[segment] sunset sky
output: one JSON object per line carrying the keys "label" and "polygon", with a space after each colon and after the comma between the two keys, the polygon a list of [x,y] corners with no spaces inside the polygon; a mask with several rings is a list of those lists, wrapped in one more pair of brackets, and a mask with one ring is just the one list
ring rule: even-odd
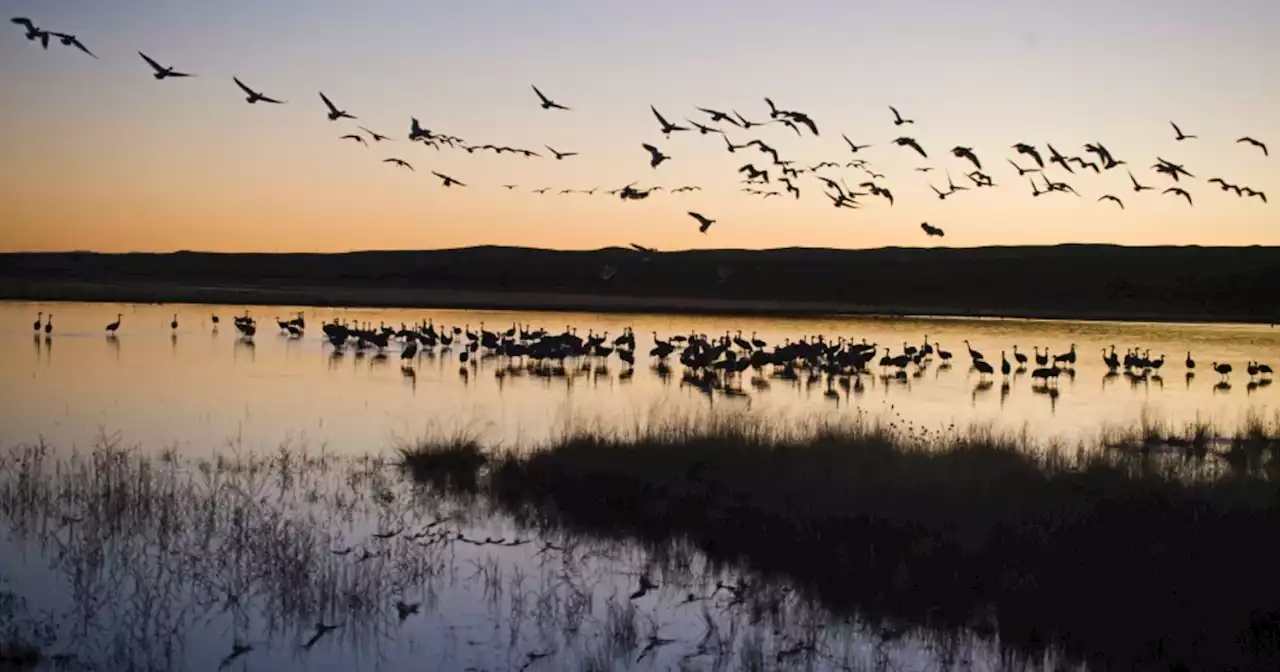
{"label": "sunset sky", "polygon": [[[10,0],[4,8],[47,29],[76,34],[101,60],[54,42],[46,52],[6,21],[0,39],[0,250],[303,251],[436,248],[490,244],[586,249],[636,242],[664,249],[817,246],[848,248],[933,245],[918,226],[925,221],[946,230],[946,246],[1107,242],[1126,244],[1280,245],[1280,40],[1280,1],[1163,0],[817,2],[657,0],[643,4],[579,0],[436,2],[417,0],[221,0],[217,2]],[[897,206],[869,197],[860,211],[834,210],[814,177],[801,176],[801,200],[743,195],[736,168],[748,161],[765,168],[769,157],[754,150],[728,154],[720,137],[681,132],[664,140],[648,108],[652,103],[672,121],[707,120],[693,106],[737,110],[753,121],[768,119],[763,97],[813,116],[822,135],[799,137],[779,124],[746,132],[728,127],[734,143],[760,137],[800,165],[852,158],[839,134],[876,146],[861,152],[896,196]],[[1100,175],[1051,171],[1081,192],[1037,198],[1006,161],[1018,140],[1083,155],[1083,143],[1101,141],[1129,165]],[[406,140],[411,115],[433,130],[484,143],[581,152],[562,161],[432,149]],[[634,180],[645,186],[699,185],[704,191],[628,202],[602,195],[534,196],[533,187],[614,189]],[[972,146],[999,186],[938,201],[928,184],[964,183],[967,163],[947,151],[956,144]],[[1133,193],[1124,167],[1160,190],[1173,183],[1149,169],[1157,155],[1184,164],[1198,179],[1184,182],[1196,206],[1170,195]],[[1216,176],[1268,192],[1271,205],[1223,192],[1203,180]],[[395,139],[369,148],[337,139],[359,123]],[[156,82],[137,51],[199,77]],[[232,76],[289,104],[247,105]],[[361,121],[327,121],[318,90]],[[889,142],[900,133],[917,138],[931,156],[927,161]],[[540,110],[531,83],[574,110]],[[656,144],[673,159],[651,170],[643,142]],[[454,176],[471,186],[444,190],[431,169]],[[1269,143],[1273,156],[1234,141],[1244,134]],[[704,236],[688,209],[719,220]],[[867,178],[854,168],[829,173],[855,185]],[[1175,143],[1170,119],[1200,139]],[[917,124],[894,128],[890,103]],[[409,160],[417,173],[380,163],[387,156]],[[1128,209],[1095,200],[1107,192],[1121,197]]]}

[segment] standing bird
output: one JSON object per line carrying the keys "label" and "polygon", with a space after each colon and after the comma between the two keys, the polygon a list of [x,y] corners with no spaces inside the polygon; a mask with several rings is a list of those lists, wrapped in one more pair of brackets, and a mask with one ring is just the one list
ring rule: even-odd
{"label": "standing bird", "polygon": [[889,108],[892,112],[894,116],[894,126],[900,126],[904,124],[915,124],[914,120],[903,118],[895,106],[889,106]]}
{"label": "standing bird", "polygon": [[259,92],[255,91],[247,86],[236,77],[233,77],[233,81],[247,94],[246,101],[251,104],[262,102],[276,104],[284,104],[284,101],[279,100],[268,97]]}
{"label": "standing bird", "polygon": [[1191,356],[1191,354],[1188,350],[1185,361],[1185,365],[1188,370],[1194,370],[1196,366],[1195,360]]}
{"label": "standing bird", "polygon": [[41,329],[43,317],[43,312],[39,312],[36,320],[33,325],[33,330],[37,332]]}
{"label": "standing bird", "polygon": [[318,92],[320,97],[328,109],[329,110],[327,116],[329,120],[334,121],[343,118],[355,120],[357,118],[344,110],[338,109],[322,92]]}
{"label": "standing bird", "polygon": [[532,86],[532,88],[540,100],[541,107],[545,110],[554,109],[564,110],[567,111],[572,109],[555,102],[543,94],[536,86]]}
{"label": "standing bird", "polygon": [[1011,372],[1011,366],[1005,355],[1005,351],[1002,351],[1001,354],[1002,358],[1001,367],[1001,372],[1004,377],[1008,377]]}
{"label": "standing bird", "polygon": [[175,332],[178,327],[177,314],[174,314],[170,323],[171,330]]}
{"label": "standing bird", "polygon": [[1198,137],[1195,135],[1188,135],[1183,133],[1177,124],[1171,121],[1170,123],[1176,134],[1175,141],[1182,141],[1186,139],[1195,139]]}
{"label": "standing bird", "polygon": [[52,314],[50,314],[46,320],[44,327],[44,332],[46,336],[51,335],[53,330],[52,321]]}
{"label": "standing bird", "polygon": [[664,154],[657,148],[652,145],[643,142],[642,147],[651,154],[650,164],[652,168],[657,168],[662,162],[672,158]]}
{"label": "standing bird", "polygon": [[1105,200],[1109,200],[1115,202],[1123,211],[1124,207],[1123,201],[1117,197],[1113,195],[1107,194],[1099,198],[1098,202]]}
{"label": "standing bird", "polygon": [[699,232],[705,234],[712,224],[713,224],[717,221],[708,218],[698,213],[689,210],[688,214],[699,222]]}
{"label": "standing bird", "polygon": [[170,77],[192,77],[194,75],[177,71],[172,67],[166,67],[161,65],[156,61],[139,51],[139,54],[155,71],[153,75],[156,80],[163,80]]}
{"label": "standing bird", "polygon": [[118,314],[117,320],[111,323],[106,326],[106,330],[109,334],[114,335],[117,331],[120,326],[122,318],[122,314]]}
{"label": "standing bird", "polygon": [[1222,378],[1225,381],[1231,372],[1233,367],[1229,364],[1213,362],[1212,367]]}
{"label": "standing bird", "polygon": [[1263,143],[1249,136],[1239,138],[1236,142],[1239,143],[1248,143],[1262,150],[1264,156],[1269,156],[1267,146]]}

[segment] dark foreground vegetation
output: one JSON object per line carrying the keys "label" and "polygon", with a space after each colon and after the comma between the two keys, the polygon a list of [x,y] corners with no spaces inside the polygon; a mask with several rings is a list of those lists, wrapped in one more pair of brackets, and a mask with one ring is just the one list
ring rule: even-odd
{"label": "dark foreground vegetation", "polygon": [[[720,312],[861,312],[1120,319],[1275,321],[1280,309],[1280,248],[1126,247],[1103,245],[1067,245],[1048,247],[933,248],[725,250],[701,250],[663,253],[647,258],[625,247],[580,252],[487,246],[449,250],[326,254],[220,254],[183,252],[171,254],[24,253],[0,255],[0,298],[133,301],[217,302],[436,307],[612,309]],[[595,301],[567,301],[559,296],[595,297]]]}
{"label": "dark foreground vegetation", "polygon": [[865,424],[779,428],[746,416],[647,427],[625,436],[579,431],[535,453],[489,454],[474,442],[459,440],[407,450],[405,464],[418,478],[484,493],[510,512],[532,522],[605,537],[631,537],[659,544],[683,537],[716,559],[787,580],[831,609],[941,628],[966,628],[999,636],[1003,644],[1028,654],[1051,648],[1101,669],[1274,669],[1280,657],[1280,469],[1275,460],[1280,441],[1260,422],[1223,441],[1201,427],[1176,440],[1149,427],[1097,450],[1033,450],[1022,440],[980,432],[936,434]]}

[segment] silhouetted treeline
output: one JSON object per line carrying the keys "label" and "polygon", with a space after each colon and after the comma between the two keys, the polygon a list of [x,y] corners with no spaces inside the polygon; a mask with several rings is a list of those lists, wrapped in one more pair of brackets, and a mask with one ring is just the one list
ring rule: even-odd
{"label": "silhouetted treeline", "polygon": [[134,282],[265,287],[327,287],[591,294],[619,296],[832,303],[851,310],[1078,317],[1136,318],[1235,319],[1271,322],[1280,311],[1280,248],[1139,247],[1067,245],[1050,247],[995,247],[964,249],[883,248],[870,250],[786,249],[760,251],[718,250],[660,253],[648,258],[625,247],[588,251],[559,251],[490,246],[436,251],[396,251],[331,254],[220,254],[184,252],[164,254],[28,253],[0,255],[0,278],[109,284]]}

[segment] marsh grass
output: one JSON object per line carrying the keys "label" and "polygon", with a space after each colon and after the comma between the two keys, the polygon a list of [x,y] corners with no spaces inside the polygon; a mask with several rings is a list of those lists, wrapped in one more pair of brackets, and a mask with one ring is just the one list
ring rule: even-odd
{"label": "marsh grass", "polygon": [[[714,559],[786,579],[833,610],[867,612],[903,622],[997,634],[1003,644],[1028,653],[1059,647],[1072,659],[1123,667],[1183,665],[1248,669],[1280,659],[1280,500],[1276,472],[1276,424],[1257,417],[1226,437],[1199,423],[1181,437],[1152,422],[1103,445],[1068,450],[981,428],[932,432],[858,416],[846,421],[779,421],[742,412],[677,418],[617,431],[568,431],[539,451],[489,453],[478,487],[502,507],[539,523],[606,538],[636,538],[654,545],[685,539]],[[411,470],[417,454],[405,454]]]}

